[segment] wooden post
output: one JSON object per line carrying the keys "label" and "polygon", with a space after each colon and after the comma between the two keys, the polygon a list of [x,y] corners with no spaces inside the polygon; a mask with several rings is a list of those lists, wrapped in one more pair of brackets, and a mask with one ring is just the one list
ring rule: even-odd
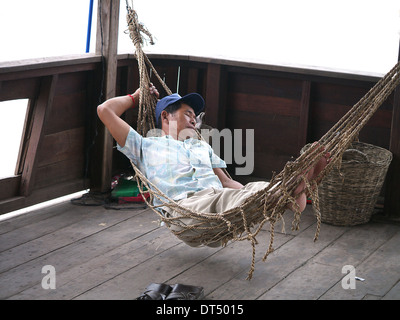
{"label": "wooden post", "polygon": [[[120,0],[100,0],[98,4],[97,35],[96,40],[96,53],[104,56],[104,87],[102,88],[104,93],[104,101],[115,96],[116,92],[117,59],[118,39],[119,12],[120,4]],[[110,186],[112,171],[113,139],[107,129],[101,124],[99,129],[100,143],[101,171],[95,170],[96,174],[100,174],[100,185],[94,188],[99,188],[101,192],[106,192],[110,190]]]}
{"label": "wooden post", "polygon": [[187,92],[189,93],[192,92],[198,92],[198,81],[199,71],[197,68],[189,67],[188,74]]}
{"label": "wooden post", "polygon": [[394,94],[394,98],[392,118],[391,132],[390,139],[390,145],[389,149],[393,155],[393,159],[389,168],[387,176],[385,195],[385,203],[384,205],[385,215],[392,217],[400,217],[400,148],[400,88],[397,87]]}
{"label": "wooden post", "polygon": [[311,86],[311,82],[306,80],[304,80],[302,86],[302,94],[300,106],[299,130],[298,141],[298,150],[300,151],[302,147],[306,144],[307,140],[308,129],[309,115],[310,96]]}
{"label": "wooden post", "polygon": [[[395,217],[397,218],[400,217],[400,85],[394,90],[394,99],[393,104],[392,119],[389,150],[393,153],[393,159],[390,166],[388,171],[386,183],[385,196],[384,211],[386,216]],[[400,61],[400,45],[399,48],[399,52],[398,61]]]}
{"label": "wooden post", "polygon": [[210,63],[207,68],[206,89],[206,94],[205,98],[206,106],[206,123],[212,127],[219,129],[225,128],[225,124],[226,116],[225,112],[226,104],[225,98],[226,96],[226,74],[222,69],[221,65]]}

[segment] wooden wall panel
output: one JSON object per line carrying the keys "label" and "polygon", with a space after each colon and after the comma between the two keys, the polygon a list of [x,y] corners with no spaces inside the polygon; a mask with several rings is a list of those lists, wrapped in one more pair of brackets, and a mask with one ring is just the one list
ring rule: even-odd
{"label": "wooden wall panel", "polygon": [[[81,153],[77,157],[39,167],[36,171],[35,182],[35,189],[38,190],[56,185],[62,184],[68,182],[72,182],[81,179],[84,172],[84,159]],[[83,180],[82,185],[80,190],[84,190]]]}
{"label": "wooden wall panel", "polygon": [[[368,92],[369,88],[365,86],[359,87],[350,85],[346,86],[335,84],[322,82],[313,84],[311,92],[310,105],[310,124],[309,139],[313,141],[317,140],[323,136],[326,132]],[[390,97],[378,110],[372,117],[367,124],[361,131],[359,137],[360,141],[380,146],[385,148],[389,148],[390,131],[392,114],[392,104],[391,106],[392,97]]]}
{"label": "wooden wall panel", "polygon": [[61,94],[57,94],[54,99],[54,106],[49,116],[49,120],[46,129],[46,134],[50,134],[69,129],[79,127],[85,126],[86,118],[85,120],[86,115],[85,111],[87,107],[87,94],[84,90],[83,92],[75,92],[67,95]]}
{"label": "wooden wall panel", "polygon": [[280,171],[288,160],[298,155],[299,149],[298,141],[301,130],[300,121],[303,92],[303,81],[295,79],[289,79],[270,76],[266,71],[264,76],[259,74],[231,73],[227,75],[228,87],[226,113],[226,123],[228,128],[243,129],[254,129],[254,176],[265,178],[270,178],[273,171]]}
{"label": "wooden wall panel", "polygon": [[[0,179],[0,201],[14,197],[19,191],[21,179],[21,178],[20,174],[19,176],[8,177],[6,178]],[[1,209],[1,205],[0,208],[0,213],[2,212]]]}
{"label": "wooden wall panel", "polygon": [[[287,161],[297,156],[301,146],[306,142],[317,140],[377,82],[376,78],[291,68],[289,69],[250,64],[189,57],[177,57],[159,56],[152,61],[159,74],[165,78],[170,89],[175,93],[179,66],[181,70],[179,88],[179,93],[197,92],[210,99],[218,129],[254,129],[255,135],[253,177],[269,179],[274,171],[279,172]],[[41,137],[36,141],[38,146],[34,171],[30,171],[35,183],[28,186],[32,194],[22,197],[20,191],[20,181],[27,177],[28,170],[14,177],[0,180],[0,213],[75,191],[83,186],[84,174],[89,141],[88,137],[94,136],[95,125],[98,121],[95,110],[99,100],[102,64],[100,57],[90,57],[75,61],[63,61],[59,68],[54,60],[49,66],[42,62],[37,67],[30,65],[26,75],[20,65],[13,74],[12,68],[0,71],[0,100],[30,98],[32,111],[39,96],[43,105],[48,104],[44,118]],[[362,131],[360,137],[363,141],[388,148],[392,138],[392,149],[396,149],[397,125],[398,111],[393,120],[393,105],[399,106],[399,94],[395,100],[392,95],[381,107]],[[137,64],[133,56],[128,55],[119,63],[116,79],[116,94],[121,95],[132,92],[138,87],[138,78]],[[93,172],[90,179],[94,181],[101,167],[101,157],[92,157]],[[130,163],[124,160],[113,163],[113,172],[126,169]],[[39,85],[46,82],[44,77],[56,79],[52,90]],[[129,110],[125,116],[135,126],[137,110]],[[153,75],[152,80],[162,93],[161,87]],[[242,136],[242,156],[246,150]],[[392,199],[398,199],[396,192],[391,192]],[[25,141],[27,149],[30,142],[27,135]],[[398,158],[393,172],[398,172]],[[123,158],[114,148],[113,153]],[[26,163],[22,162],[21,167],[26,169]]]}
{"label": "wooden wall panel", "polygon": [[38,150],[38,167],[44,167],[51,164],[63,161],[66,161],[78,158],[83,158],[85,151],[85,130],[84,126],[79,128],[71,129],[48,135],[43,138],[42,146],[40,150]]}
{"label": "wooden wall panel", "polygon": [[52,106],[49,111],[47,122],[46,120],[45,130],[40,147],[36,152],[38,160],[35,178],[35,188],[41,188],[81,177],[84,170],[86,153],[85,146],[86,129],[85,128],[88,105],[87,96],[88,76],[88,72],[78,72],[59,75],[54,95]]}
{"label": "wooden wall panel", "polygon": [[241,74],[237,68],[234,72],[229,69],[231,71],[228,76],[229,90],[231,92],[240,92],[250,94],[262,94],[266,96],[277,97],[300,101],[302,92],[301,81],[296,79],[287,78],[283,76],[279,77],[270,75],[270,73],[266,71],[262,74],[259,72],[251,72],[251,70],[243,70]]}
{"label": "wooden wall panel", "polygon": [[[78,191],[84,188],[85,172],[88,143],[88,129],[94,126],[89,124],[98,119],[87,118],[93,108],[93,98],[88,94],[98,91],[92,86],[95,81],[92,62],[87,66],[71,65],[70,70],[66,64],[62,66],[63,73],[52,65],[51,69],[57,72],[53,75],[47,75],[46,65],[42,63],[35,77],[35,70],[32,66],[28,79],[23,78],[19,67],[15,74],[0,72],[2,79],[0,90],[0,101],[4,100],[30,98],[28,117],[25,124],[24,135],[19,163],[20,174],[0,180],[0,214],[55,197]],[[85,64],[85,59],[80,63]]]}
{"label": "wooden wall panel", "polygon": [[[297,141],[299,128],[298,123],[298,118],[279,115],[263,114],[254,114],[243,112],[234,112],[229,119],[228,124],[229,128],[242,129],[245,136],[247,129],[254,129],[254,160],[255,168],[253,175],[259,177],[270,178],[273,171],[280,171],[283,167],[285,163],[293,157],[297,157],[298,151]],[[244,149],[242,154],[245,155],[245,142],[243,142]],[[264,160],[268,157],[268,161]]]}
{"label": "wooden wall panel", "polygon": [[253,94],[232,92],[229,95],[229,112],[235,112],[239,111],[266,115],[280,115],[292,117],[300,117],[299,100],[295,100],[284,97],[266,95],[261,92],[257,94]]}
{"label": "wooden wall panel", "polygon": [[[206,95],[206,84],[207,68],[208,64],[200,63],[193,61],[188,61],[176,59],[171,60],[159,59],[152,59],[152,64],[162,79],[165,79],[166,84],[173,93],[177,92],[178,72],[180,66],[179,93],[180,95],[184,95],[188,93],[195,92],[200,93],[204,98]],[[151,80],[159,91],[162,98],[165,94],[165,92],[153,72]]]}

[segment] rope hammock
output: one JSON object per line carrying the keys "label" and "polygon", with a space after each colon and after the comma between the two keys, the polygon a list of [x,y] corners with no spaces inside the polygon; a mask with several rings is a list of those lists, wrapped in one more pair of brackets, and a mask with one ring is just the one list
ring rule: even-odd
{"label": "rope hammock", "polygon": [[[255,267],[255,249],[257,242],[256,238],[264,224],[268,222],[270,226],[270,238],[268,248],[263,258],[264,262],[273,249],[274,235],[274,229],[276,222],[283,220],[283,215],[289,205],[295,210],[292,225],[292,230],[298,230],[299,226],[301,213],[292,194],[301,181],[305,182],[306,190],[312,200],[317,223],[314,241],[317,240],[320,230],[321,218],[318,201],[318,185],[322,178],[334,167],[340,168],[343,153],[353,141],[357,140],[359,132],[375,112],[397,86],[400,82],[400,65],[399,63],[386,75],[328,131],[318,142],[323,148],[307,148],[297,159],[288,162],[280,173],[274,174],[268,186],[247,198],[242,205],[221,213],[194,212],[180,205],[175,201],[164,194],[131,162],[141,193],[145,186],[150,193],[150,198],[145,201],[177,237],[183,240],[191,240],[198,241],[205,245],[220,241],[224,246],[230,241],[250,241],[252,246],[252,258],[248,279],[252,277]],[[153,43],[152,35],[143,25],[139,23],[137,14],[127,3],[127,20],[130,37],[135,47],[140,79],[140,92],[137,130],[143,137],[151,129],[155,127],[154,113],[157,98],[149,92],[150,82],[148,67],[159,81],[168,95],[173,93],[161,78],[142,49],[146,37]],[[327,151],[331,154],[331,160],[314,181],[309,181],[306,177],[307,171],[314,167]],[[169,217],[156,209],[160,207],[167,207],[179,213],[179,217]],[[189,218],[198,222],[194,225],[186,225],[182,221]],[[163,203],[159,206],[153,206],[151,201],[156,198]],[[174,225],[179,227],[180,231],[175,231]]]}

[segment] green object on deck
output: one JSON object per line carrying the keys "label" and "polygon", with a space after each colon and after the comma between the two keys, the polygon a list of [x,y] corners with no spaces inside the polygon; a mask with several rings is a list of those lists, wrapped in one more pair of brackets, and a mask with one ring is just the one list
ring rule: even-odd
{"label": "green object on deck", "polygon": [[[140,194],[138,186],[136,181],[132,180],[123,179],[119,179],[117,186],[113,189],[111,193],[112,197],[118,198],[121,197],[136,197]],[[147,190],[144,186],[143,190],[145,191]]]}

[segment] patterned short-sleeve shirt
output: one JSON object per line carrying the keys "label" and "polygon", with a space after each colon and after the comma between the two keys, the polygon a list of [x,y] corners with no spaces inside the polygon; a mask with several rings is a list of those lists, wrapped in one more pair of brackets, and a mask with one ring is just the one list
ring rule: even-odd
{"label": "patterned short-sleeve shirt", "polygon": [[[171,136],[167,135],[159,137],[143,137],[134,130],[131,127],[124,147],[117,145],[118,150],[127,156],[152,183],[171,199],[178,200],[186,198],[188,194],[210,188],[221,189],[222,185],[220,181],[213,171],[212,168],[226,168],[226,163],[214,153],[210,145],[204,141],[192,138],[181,141],[175,139]],[[162,204],[156,197],[153,204],[158,205]]]}

